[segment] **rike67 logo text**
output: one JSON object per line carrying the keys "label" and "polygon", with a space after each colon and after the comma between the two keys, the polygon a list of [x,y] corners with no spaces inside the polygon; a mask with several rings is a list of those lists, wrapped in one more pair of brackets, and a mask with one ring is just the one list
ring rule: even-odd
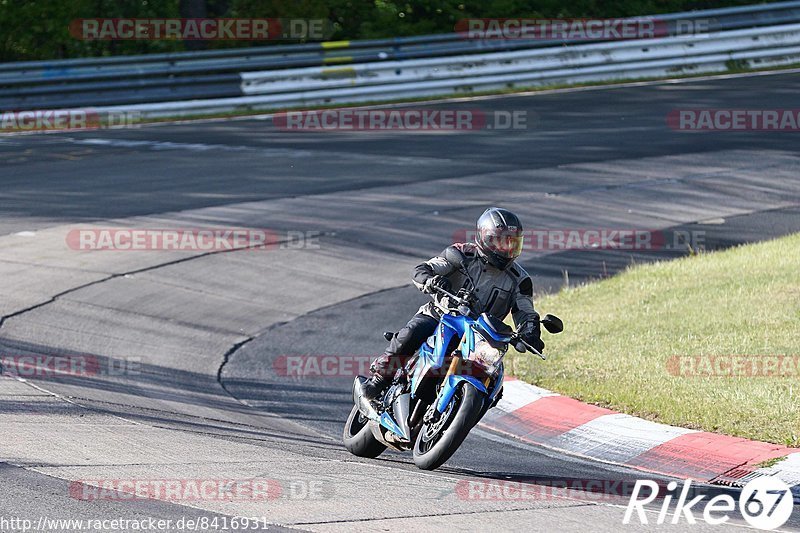
{"label": "rike67 logo text", "polygon": [[691,480],[686,480],[678,493],[678,482],[673,481],[667,484],[667,495],[659,495],[659,484],[650,480],[637,480],[623,518],[623,524],[629,524],[635,512],[640,524],[650,524],[645,506],[660,498],[664,498],[654,522],[659,525],[667,523],[676,524],[682,523],[693,524],[697,523],[696,514],[702,517],[703,521],[711,525],[719,525],[727,522],[738,512],[751,527],[766,530],[771,530],[781,527],[790,518],[793,508],[793,497],[790,487],[778,478],[765,476],[754,479],[745,485],[738,497],[738,502],[731,494],[720,494],[705,500],[710,495],[701,493],[699,489],[693,489]]}

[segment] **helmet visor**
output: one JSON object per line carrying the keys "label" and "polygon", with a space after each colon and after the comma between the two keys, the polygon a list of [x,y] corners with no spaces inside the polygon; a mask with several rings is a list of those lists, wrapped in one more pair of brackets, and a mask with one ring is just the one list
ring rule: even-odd
{"label": "helmet visor", "polygon": [[485,248],[501,257],[508,259],[516,259],[521,253],[523,247],[524,237],[520,230],[498,229],[483,229],[480,234],[480,238],[482,243]]}

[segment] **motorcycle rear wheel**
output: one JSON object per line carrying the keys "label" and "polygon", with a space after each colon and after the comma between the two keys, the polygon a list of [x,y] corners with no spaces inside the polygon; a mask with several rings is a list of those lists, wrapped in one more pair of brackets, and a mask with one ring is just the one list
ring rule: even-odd
{"label": "motorcycle rear wheel", "polygon": [[369,426],[369,420],[359,410],[357,406],[354,406],[345,425],[343,433],[343,442],[346,449],[355,456],[369,458],[377,458],[387,447],[375,438]]}

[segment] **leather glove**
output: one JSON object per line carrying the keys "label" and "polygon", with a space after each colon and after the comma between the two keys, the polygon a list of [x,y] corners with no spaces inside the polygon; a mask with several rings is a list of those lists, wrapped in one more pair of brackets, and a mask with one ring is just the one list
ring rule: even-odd
{"label": "leather glove", "polygon": [[430,278],[425,283],[424,292],[428,294],[438,294],[437,289],[442,289],[452,293],[452,284],[448,278],[441,276],[436,275]]}
{"label": "leather glove", "polygon": [[520,335],[523,340],[541,353],[543,353],[545,346],[544,342],[541,339],[541,328],[538,320],[534,320],[525,323],[522,328],[521,335]]}

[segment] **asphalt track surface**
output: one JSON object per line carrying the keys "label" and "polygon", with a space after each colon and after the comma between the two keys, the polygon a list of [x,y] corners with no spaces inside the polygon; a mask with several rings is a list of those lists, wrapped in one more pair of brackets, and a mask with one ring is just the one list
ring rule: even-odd
{"label": "asphalt track surface", "polygon": [[[518,443],[482,430],[472,433],[458,453],[436,473],[417,472],[408,455],[388,453],[373,462],[350,457],[337,442],[349,407],[349,376],[291,377],[280,371],[282,355],[370,356],[384,348],[380,332],[400,327],[424,299],[408,284],[411,267],[445,247],[491,203],[517,210],[528,226],[552,229],[631,228],[699,232],[709,250],[800,231],[800,162],[797,139],[790,133],[688,133],[669,130],[664,117],[675,108],[794,108],[800,75],[782,74],[438,103],[433,107],[527,112],[528,128],[517,131],[486,130],[456,133],[363,132],[291,133],[275,130],[268,118],[0,138],[3,175],[0,196],[0,346],[5,354],[89,354],[106,365],[136,358],[141,370],[120,375],[68,376],[22,382],[0,379],[0,463],[0,515],[37,518],[265,516],[269,523],[316,531],[361,530],[525,529],[529,530],[620,530],[623,510],[615,499],[568,498],[498,501],[469,500],[456,490],[464,479],[517,480],[529,478],[628,481],[651,475]],[[319,232],[318,241],[296,250],[291,244],[266,252],[77,252],[64,245],[69,229],[91,227],[210,227],[268,228],[277,232]],[[69,497],[69,481],[107,479],[243,479],[253,477],[277,479],[286,487],[322,484],[316,498],[290,494],[268,501],[82,501]],[[686,255],[686,245],[668,240],[668,247],[654,252],[533,250],[521,258],[540,293],[563,285],[566,270],[571,284],[608,275],[631,263]],[[786,529],[800,527],[796,516]]]}

